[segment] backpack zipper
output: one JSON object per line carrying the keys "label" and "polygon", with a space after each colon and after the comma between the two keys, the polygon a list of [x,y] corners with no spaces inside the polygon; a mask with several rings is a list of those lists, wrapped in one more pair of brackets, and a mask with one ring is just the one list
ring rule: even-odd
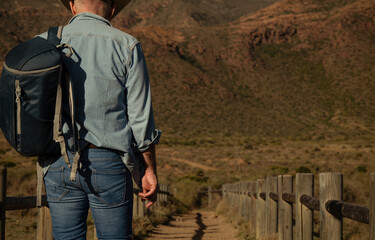
{"label": "backpack zipper", "polygon": [[15,86],[16,104],[17,102],[16,109],[16,129],[17,127],[16,131],[19,136],[21,133],[21,96],[22,90],[19,83],[19,80],[15,80]]}

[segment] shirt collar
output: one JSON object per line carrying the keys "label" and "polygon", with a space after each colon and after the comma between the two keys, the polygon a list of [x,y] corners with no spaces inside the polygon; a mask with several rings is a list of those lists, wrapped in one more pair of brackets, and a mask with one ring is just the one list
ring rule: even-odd
{"label": "shirt collar", "polygon": [[72,17],[70,21],[69,20],[69,24],[73,22],[89,20],[87,21],[95,21],[102,22],[110,26],[112,26],[110,22],[104,18],[98,15],[92,13],[86,12],[82,12],[84,13],[80,13]]}

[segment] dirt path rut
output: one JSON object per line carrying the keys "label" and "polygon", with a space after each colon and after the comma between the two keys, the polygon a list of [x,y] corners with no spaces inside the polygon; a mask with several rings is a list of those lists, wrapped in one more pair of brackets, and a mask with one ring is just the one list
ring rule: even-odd
{"label": "dirt path rut", "polygon": [[177,216],[173,217],[173,220],[167,225],[163,225],[159,226],[152,232],[147,240],[172,239],[177,239],[204,240],[208,239],[217,240],[235,240],[236,231],[231,224],[225,222],[224,218],[220,216],[216,216],[214,212],[198,211],[194,211],[187,214]]}

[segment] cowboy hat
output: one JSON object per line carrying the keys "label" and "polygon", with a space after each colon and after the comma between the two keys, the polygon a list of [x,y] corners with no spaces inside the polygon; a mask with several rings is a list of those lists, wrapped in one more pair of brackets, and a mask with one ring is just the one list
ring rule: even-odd
{"label": "cowboy hat", "polygon": [[[113,19],[128,3],[132,0],[112,0],[113,4],[115,7],[115,11],[112,17]],[[65,7],[70,11],[71,11],[69,3],[72,0],[60,0]]]}

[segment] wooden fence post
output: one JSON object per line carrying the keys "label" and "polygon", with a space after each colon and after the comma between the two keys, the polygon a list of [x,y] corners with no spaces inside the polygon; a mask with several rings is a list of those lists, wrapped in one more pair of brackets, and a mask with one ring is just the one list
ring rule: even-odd
{"label": "wooden fence post", "polygon": [[[162,202],[165,202],[166,200],[166,195],[164,192],[162,195]],[[162,184],[163,188],[163,192],[167,191],[166,190],[166,185]]]}
{"label": "wooden fence post", "polygon": [[233,189],[234,191],[233,186],[234,188],[233,184],[229,184],[228,187],[228,198],[229,210],[232,210],[233,208]]}
{"label": "wooden fence post", "polygon": [[167,193],[165,198],[167,203],[169,197],[170,191],[169,193],[170,189],[169,185],[166,185],[166,191]]}
{"label": "wooden fence post", "polygon": [[237,208],[237,216],[239,216],[239,210],[240,206],[239,201],[240,203],[240,197],[239,192],[240,190],[239,185],[240,187],[239,183],[236,183],[235,186],[234,191],[235,189],[235,195],[234,204]]}
{"label": "wooden fence post", "polygon": [[134,217],[138,217],[138,196],[135,194],[133,194],[133,215]]}
{"label": "wooden fence post", "polygon": [[301,240],[313,240],[313,210],[311,210],[305,206],[300,202],[300,197],[304,194],[314,197],[314,175],[310,173],[297,173],[296,176],[296,200],[295,211],[296,215],[295,219],[296,233],[296,239]]}
{"label": "wooden fence post", "polygon": [[251,182],[247,182],[245,186],[245,190],[246,206],[246,219],[249,223],[249,225],[250,227],[251,215],[252,210],[251,205],[251,196],[248,195],[251,193]]}
{"label": "wooden fence post", "polygon": [[292,240],[293,238],[293,206],[287,202],[283,200],[282,195],[284,193],[292,193],[293,191],[293,177],[290,175],[282,175],[278,176],[278,188],[279,192],[278,197],[279,215],[278,230],[278,239],[281,240]]}
{"label": "wooden fence post", "polygon": [[229,203],[229,195],[230,197],[229,188],[229,184],[225,184],[225,192],[224,190],[225,194],[225,198],[227,202],[228,205]]}
{"label": "wooden fence post", "polygon": [[[164,200],[164,194],[160,192],[161,193],[157,195],[159,195],[159,203],[162,203]],[[159,188],[161,191],[164,191],[164,186],[165,185],[161,184],[160,183]],[[198,193],[200,190],[199,188]]]}
{"label": "wooden fence post", "polygon": [[52,221],[49,209],[46,207],[42,207],[38,209],[38,213],[37,230],[37,240],[53,240],[52,229]]}
{"label": "wooden fence post", "polygon": [[248,193],[247,188],[247,182],[243,182],[242,185],[242,190],[243,206],[243,216],[242,216],[246,221],[248,217],[247,211],[248,213],[248,202],[247,191]]}
{"label": "wooden fence post", "polygon": [[212,201],[212,186],[208,186],[208,206],[211,207]]}
{"label": "wooden fence post", "polygon": [[256,204],[257,200],[254,195],[257,191],[257,183],[256,181],[252,181],[250,186],[251,190],[250,189],[251,195],[251,209],[250,224],[250,228],[252,232],[256,232],[256,227],[257,211]]}
{"label": "wooden fence post", "polygon": [[241,210],[242,204],[242,191],[241,187],[242,185],[241,183],[237,183],[237,198],[238,212],[238,216],[241,216],[242,208]]}
{"label": "wooden fence post", "polygon": [[229,184],[228,187],[228,194],[229,192],[228,196],[229,210],[233,210],[234,206],[233,207],[234,191],[234,184]]}
{"label": "wooden fence post", "polygon": [[231,203],[232,191],[232,184],[228,184],[227,187],[227,195],[229,207],[231,208],[231,205],[230,207]]}
{"label": "wooden fence post", "polygon": [[370,240],[375,240],[375,173],[372,173],[371,176],[370,194]]}
{"label": "wooden fence post", "polygon": [[[37,230],[36,239],[39,240],[53,240],[52,227],[52,220],[49,208],[44,206],[39,205],[39,203],[37,203],[37,210],[38,214],[37,223]],[[38,184],[41,188],[37,189],[37,199],[43,194],[44,186],[42,179],[38,179],[39,183]],[[39,177],[42,176],[42,169],[41,167],[37,167],[37,174]]]}
{"label": "wooden fence post", "polygon": [[1,240],[5,240],[5,229],[6,213],[5,215],[6,209],[6,189],[7,173],[7,169],[3,167],[1,167],[0,170],[0,213],[0,222],[1,220],[0,227],[0,238]]}
{"label": "wooden fence post", "polygon": [[167,202],[168,196],[167,191],[168,193],[168,185],[165,184],[164,187],[164,192],[165,190],[164,197],[164,201]]}
{"label": "wooden fence post", "polygon": [[243,218],[247,217],[246,216],[246,207],[247,209],[246,200],[246,194],[245,196],[246,188],[246,184],[247,183],[243,182],[241,183],[240,184],[240,194],[241,202],[240,200],[241,205],[239,209],[241,209],[240,212],[240,216]]}
{"label": "wooden fence post", "polygon": [[[167,194],[163,193],[162,198],[162,202],[166,202],[166,195]],[[165,184],[161,185],[163,186],[163,191],[166,192],[167,191],[166,186]]]}
{"label": "wooden fence post", "polygon": [[265,191],[266,187],[265,186],[265,180],[263,179],[258,179],[257,182],[257,197],[256,206],[257,210],[256,219],[256,237],[257,239],[265,236],[267,228],[266,219],[266,202],[260,197],[260,193]]}
{"label": "wooden fence post", "polygon": [[143,217],[145,216],[146,208],[146,202],[144,202],[138,197],[139,204],[138,215],[139,217]]}
{"label": "wooden fence post", "polygon": [[236,193],[237,199],[236,203],[237,201],[238,211],[238,216],[241,217],[242,215],[242,196],[241,191],[242,191],[241,187],[241,183],[237,183],[237,189]]}
{"label": "wooden fence post", "polygon": [[237,183],[233,185],[233,198],[232,202],[233,201],[232,203],[235,210],[236,210],[237,207],[237,214],[238,212],[238,192],[237,194],[238,190],[238,183]]}
{"label": "wooden fence post", "polygon": [[[156,207],[160,205],[161,199],[162,199],[161,194],[157,194],[157,200],[155,206]],[[160,190],[162,190],[162,184],[160,184],[159,187]],[[199,192],[200,190],[198,187],[197,191]]]}
{"label": "wooden fence post", "polygon": [[228,184],[228,198],[229,210],[232,210],[233,208],[233,184]]}
{"label": "wooden fence post", "polygon": [[269,235],[277,233],[278,217],[278,210],[277,208],[278,206],[277,202],[270,198],[269,194],[272,192],[277,194],[278,188],[278,178],[276,177],[267,177],[266,192],[266,203],[267,233]]}
{"label": "wooden fence post", "polygon": [[329,200],[337,200],[342,201],[343,187],[343,177],[342,173],[321,173],[319,178],[320,190],[320,240],[342,240],[342,219],[343,218],[339,219],[329,213],[326,208],[326,202]]}
{"label": "wooden fence post", "polygon": [[222,185],[222,199],[223,199],[227,202],[228,202],[227,199],[227,184],[223,184],[225,185]]}

